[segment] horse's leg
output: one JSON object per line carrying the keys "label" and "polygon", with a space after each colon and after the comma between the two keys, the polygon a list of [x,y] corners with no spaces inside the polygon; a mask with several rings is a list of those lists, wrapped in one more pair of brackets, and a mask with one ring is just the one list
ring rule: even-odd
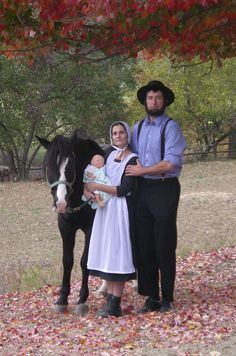
{"label": "horse's leg", "polygon": [[63,312],[67,309],[68,305],[68,297],[70,293],[70,285],[71,273],[74,263],[74,254],[75,238],[76,230],[70,228],[70,227],[59,221],[59,229],[61,234],[63,246],[63,275],[62,284],[60,290],[59,296],[54,306],[54,310],[57,312]]}
{"label": "horse's leg", "polygon": [[88,312],[89,308],[87,304],[85,304],[87,300],[89,295],[88,280],[89,276],[89,272],[87,267],[88,255],[89,245],[91,232],[91,228],[85,232],[85,242],[84,249],[80,262],[80,264],[82,272],[82,283],[81,288],[79,294],[79,299],[76,306],[75,311],[77,314],[84,315]]}

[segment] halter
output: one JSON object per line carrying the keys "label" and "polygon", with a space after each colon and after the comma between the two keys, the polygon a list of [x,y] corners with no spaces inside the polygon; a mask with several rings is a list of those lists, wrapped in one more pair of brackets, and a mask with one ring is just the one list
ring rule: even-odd
{"label": "halter", "polygon": [[[76,179],[76,172],[74,167],[74,178],[72,182],[68,182],[67,180],[58,180],[50,184],[48,180],[47,170],[47,166],[46,168],[46,180],[48,184],[51,189],[54,187],[59,185],[62,184],[66,185],[69,189],[69,193],[70,195],[72,194],[74,190],[73,189],[73,185]],[[78,212],[78,211],[89,203],[92,199],[91,197],[90,199],[89,199],[78,206],[73,208],[69,207],[67,207],[67,212],[71,214],[72,213]]]}
{"label": "halter", "polygon": [[[70,195],[72,194],[74,190],[73,189],[73,184],[75,183],[76,177],[76,172],[74,167],[74,177],[72,181],[73,182],[69,182],[66,180],[58,180],[50,184],[48,180],[47,170],[47,166],[46,168],[46,180],[48,184],[51,189],[54,187],[59,185],[62,184],[66,185],[69,189],[69,193]],[[74,157],[74,152],[73,155]]]}
{"label": "halter", "polygon": [[[51,184],[47,181],[50,187],[51,188],[52,188],[60,184],[64,184],[69,187],[70,191],[69,194],[71,195],[73,192],[73,187],[72,187],[75,181],[76,175],[74,175],[74,180],[70,183],[65,180],[61,180],[55,181],[55,182]],[[89,199],[78,206],[73,208],[69,207],[67,207],[66,211],[69,213],[73,213],[77,212],[81,210],[81,208],[85,207],[92,199],[93,198],[89,198]]]}
{"label": "halter", "polygon": [[[72,182],[70,184],[68,181],[64,180],[60,180],[56,181],[51,184],[49,183],[47,178],[46,178],[49,185],[51,189],[56,186],[62,184],[63,184],[69,187],[70,194],[74,193],[73,192],[73,185],[75,181],[76,177],[76,175],[74,175],[74,178]],[[47,177],[47,174],[46,175]]]}

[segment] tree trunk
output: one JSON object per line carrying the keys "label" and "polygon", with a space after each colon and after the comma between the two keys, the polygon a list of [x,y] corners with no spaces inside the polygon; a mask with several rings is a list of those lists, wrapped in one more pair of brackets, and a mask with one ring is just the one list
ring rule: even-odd
{"label": "tree trunk", "polygon": [[229,149],[228,158],[232,159],[235,158],[236,158],[236,129],[234,132],[233,130],[229,136]]}
{"label": "tree trunk", "polygon": [[217,145],[213,146],[213,154],[215,161],[217,158]]}
{"label": "tree trunk", "polygon": [[17,169],[14,158],[14,154],[12,150],[10,150],[6,152],[6,156],[7,164],[8,165],[11,177],[16,177],[18,176]]}

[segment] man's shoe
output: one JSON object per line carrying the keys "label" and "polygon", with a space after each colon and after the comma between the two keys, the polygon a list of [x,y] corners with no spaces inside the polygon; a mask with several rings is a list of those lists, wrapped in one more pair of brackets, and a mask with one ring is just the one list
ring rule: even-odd
{"label": "man's shoe", "polygon": [[163,301],[160,308],[160,312],[162,313],[169,312],[175,310],[175,308],[173,302],[167,301]]}
{"label": "man's shoe", "polygon": [[138,310],[138,313],[142,314],[145,313],[155,311],[160,309],[161,307],[161,303],[159,299],[155,299],[148,297],[145,302],[143,307]]}

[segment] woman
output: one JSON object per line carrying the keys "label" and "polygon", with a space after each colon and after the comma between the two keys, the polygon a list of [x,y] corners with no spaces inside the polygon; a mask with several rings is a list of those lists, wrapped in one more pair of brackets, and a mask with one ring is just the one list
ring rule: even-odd
{"label": "woman", "polygon": [[131,239],[133,234],[132,229],[132,199],[130,194],[134,183],[134,178],[125,176],[125,168],[127,164],[136,164],[136,155],[131,152],[129,145],[131,133],[128,124],[119,120],[111,125],[110,132],[111,145],[116,149],[109,154],[106,164],[106,174],[111,182],[111,186],[93,182],[87,184],[85,194],[98,190],[113,195],[103,208],[97,209],[93,225],[90,243],[88,259],[88,267],[91,275],[98,276],[107,281],[108,289],[107,303],[100,312],[99,315],[103,317],[114,316],[118,317],[122,315],[120,303],[125,282],[136,278],[132,252]]}

